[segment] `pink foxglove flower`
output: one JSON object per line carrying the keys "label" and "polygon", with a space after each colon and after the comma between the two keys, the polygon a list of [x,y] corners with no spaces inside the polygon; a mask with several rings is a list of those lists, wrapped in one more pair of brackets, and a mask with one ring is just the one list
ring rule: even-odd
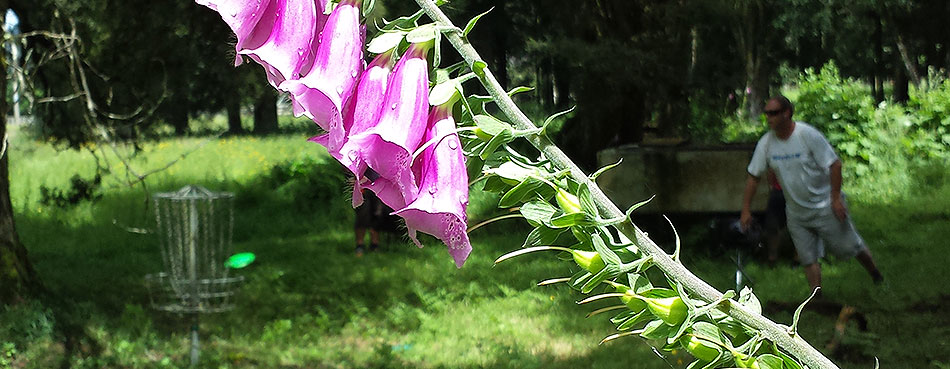
{"label": "pink foxglove flower", "polygon": [[[196,0],[197,4],[205,6],[214,10],[218,13],[235,34],[237,38],[237,42],[235,46],[237,53],[242,49],[242,45],[248,38],[273,0]],[[235,60],[235,66],[240,65],[242,61],[241,55],[236,53]]]}
{"label": "pink foxglove flower", "polygon": [[295,114],[303,114],[315,121],[320,127],[329,132],[339,129],[342,122],[342,108],[347,98],[353,93],[357,80],[363,69],[362,53],[364,37],[363,29],[360,23],[360,5],[363,0],[342,0],[330,15],[323,29],[319,34],[319,45],[311,67],[300,80],[287,80],[279,85],[279,89],[291,93],[295,106]]}
{"label": "pink foxglove flower", "polygon": [[[396,65],[390,78],[378,123],[362,137],[351,135],[351,140],[361,140],[363,160],[384,179],[392,183],[406,203],[412,202],[418,190],[411,168],[411,155],[419,147],[426,130],[428,111],[428,67],[426,59],[428,44],[412,44]],[[380,199],[393,198],[388,194],[376,192]]]}
{"label": "pink foxglove flower", "polygon": [[394,212],[405,219],[410,238],[419,246],[415,232],[420,231],[435,236],[444,242],[455,262],[460,269],[471,251],[471,247],[467,233],[468,178],[461,146],[452,114],[454,101],[433,108],[429,121],[429,129],[426,139],[434,142],[431,146],[425,149],[418,160],[418,166],[421,170],[418,196],[406,207]]}
{"label": "pink foxglove flower", "polygon": [[354,183],[353,200],[353,206],[357,208],[362,202],[362,195],[360,181],[366,168],[361,147],[367,137],[363,134],[375,127],[379,120],[381,109],[387,88],[389,77],[395,63],[395,49],[378,55],[368,66],[361,76],[353,95],[346,104],[343,111],[343,123],[341,128],[310,140],[326,146],[329,153],[352,172],[357,179]]}
{"label": "pink foxglove flower", "polygon": [[318,17],[323,17],[322,8],[318,11],[316,3],[312,0],[271,0],[269,5],[248,37],[239,44],[239,53],[248,56],[263,66],[272,85],[277,86],[284,80],[299,78],[304,65],[309,64],[314,57],[311,53],[312,45],[319,30],[316,28]]}

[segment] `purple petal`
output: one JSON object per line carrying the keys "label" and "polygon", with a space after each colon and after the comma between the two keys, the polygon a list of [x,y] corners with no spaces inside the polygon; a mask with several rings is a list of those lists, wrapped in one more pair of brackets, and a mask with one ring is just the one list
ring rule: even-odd
{"label": "purple petal", "polygon": [[366,138],[351,135],[351,139],[363,139],[363,158],[368,166],[398,187],[407,203],[413,200],[418,189],[414,176],[411,169],[410,157],[414,150],[420,146],[427,125],[428,107],[428,66],[425,58],[427,50],[425,46],[413,44],[395,66],[389,82],[378,123],[364,134]]}
{"label": "purple petal", "polygon": [[351,169],[354,174],[359,176],[363,174],[355,170],[362,161],[361,145],[365,143],[360,139],[353,140],[348,138],[360,136],[376,126],[379,121],[391,72],[395,61],[393,52],[388,52],[379,55],[369,64],[361,76],[353,95],[347,102],[343,112],[343,123],[340,129],[329,131],[328,150],[345,166]]}
{"label": "purple petal", "polygon": [[406,207],[406,204],[402,194],[398,186],[392,182],[384,178],[379,178],[374,181],[364,183],[363,187],[367,188],[373,191],[382,202],[392,209],[401,209]]}
{"label": "purple petal", "polygon": [[329,0],[315,0],[315,9],[316,13],[315,26],[315,31],[317,34],[310,43],[309,57],[304,60],[300,66],[300,71],[305,72],[311,69],[317,53],[320,42],[320,36],[330,15],[324,13]]}
{"label": "purple petal", "polygon": [[[196,0],[197,4],[202,5],[217,11],[224,21],[231,29],[237,37],[236,49],[236,53],[240,51],[243,44],[255,28],[265,11],[272,1],[268,0]],[[235,66],[240,65],[242,61],[240,55],[235,55]]]}
{"label": "purple petal", "polygon": [[458,136],[455,132],[455,122],[451,115],[452,103],[434,108],[430,120],[431,124],[427,139],[437,142],[424,151],[420,158],[422,164],[421,179],[419,185],[420,192],[413,202],[394,213],[404,218],[411,238],[419,245],[414,232],[419,231],[435,236],[445,243],[457,266],[461,268],[471,251],[471,246],[466,232],[467,228],[468,180],[464,159]]}
{"label": "purple petal", "polygon": [[309,71],[300,80],[287,80],[279,85],[279,89],[290,92],[296,105],[295,112],[303,114],[314,120],[323,130],[332,131],[339,128],[342,120],[341,112],[345,101],[352,93],[363,67],[362,55],[363,37],[362,27],[359,20],[361,0],[342,0],[329,17],[323,30],[319,35],[320,44]]}
{"label": "purple petal", "polygon": [[310,54],[316,33],[317,15],[316,5],[313,0],[272,0],[250,35],[246,39],[239,43],[240,54],[247,55],[265,67],[269,82],[276,87],[281,82],[288,79],[295,79],[299,78],[302,67],[315,57]]}

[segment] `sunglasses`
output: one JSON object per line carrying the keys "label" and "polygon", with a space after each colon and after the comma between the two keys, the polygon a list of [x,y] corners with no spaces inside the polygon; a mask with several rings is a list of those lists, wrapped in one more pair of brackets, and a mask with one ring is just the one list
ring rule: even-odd
{"label": "sunglasses", "polygon": [[785,109],[780,109],[776,110],[765,110],[764,113],[768,116],[773,117],[771,116],[776,116],[781,113],[785,111]]}

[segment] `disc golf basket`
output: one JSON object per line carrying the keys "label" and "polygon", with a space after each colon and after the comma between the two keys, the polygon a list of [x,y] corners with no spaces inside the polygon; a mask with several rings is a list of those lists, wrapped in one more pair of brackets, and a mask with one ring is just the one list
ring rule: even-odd
{"label": "disc golf basket", "polygon": [[198,357],[198,316],[202,313],[216,313],[234,309],[232,299],[237,287],[244,277],[228,277],[229,269],[246,265],[253,257],[252,253],[245,256],[243,265],[235,266],[230,259],[233,224],[233,193],[213,192],[199,186],[188,185],[175,192],[159,193],[153,196],[164,271],[160,273],[150,274],[145,277],[152,307],[167,312],[190,315],[193,319],[191,353],[191,365],[196,364]]}

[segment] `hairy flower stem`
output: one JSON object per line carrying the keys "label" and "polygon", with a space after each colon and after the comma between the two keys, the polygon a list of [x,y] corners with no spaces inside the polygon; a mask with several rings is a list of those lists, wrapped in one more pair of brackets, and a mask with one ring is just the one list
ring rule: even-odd
{"label": "hairy flower stem", "polygon": [[[837,366],[799,336],[785,327],[775,323],[761,315],[751,311],[733,300],[725,300],[718,309],[741,322],[760,331],[762,335],[799,360],[809,368],[837,368]],[[630,222],[617,225],[618,230],[631,239],[636,239],[640,250],[653,258],[655,265],[673,280],[681,284],[693,297],[709,302],[718,301],[723,294],[693,274],[678,261],[673,260],[642,231]],[[516,128],[522,130],[537,128],[510,98],[473,47],[462,35],[460,31],[450,31],[445,33],[453,47],[458,51],[500,108]],[[559,168],[568,170],[572,179],[588,185],[601,216],[605,218],[617,218],[625,215],[574,162],[546,137],[539,135],[532,135],[527,139]],[[448,17],[439,9],[434,0],[415,0],[430,18],[446,29],[458,29]]]}

